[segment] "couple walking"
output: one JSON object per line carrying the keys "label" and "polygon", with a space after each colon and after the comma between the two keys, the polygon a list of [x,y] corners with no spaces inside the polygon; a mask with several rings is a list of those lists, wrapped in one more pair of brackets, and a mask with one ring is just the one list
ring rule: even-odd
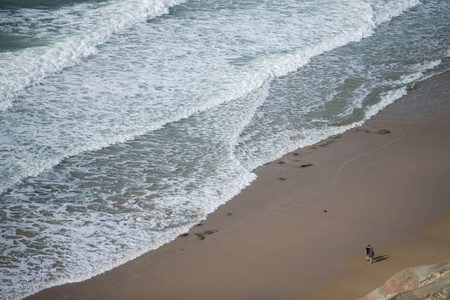
{"label": "couple walking", "polygon": [[375,253],[373,249],[374,248],[369,245],[366,248],[366,261],[369,261],[372,265],[374,254],[375,256]]}

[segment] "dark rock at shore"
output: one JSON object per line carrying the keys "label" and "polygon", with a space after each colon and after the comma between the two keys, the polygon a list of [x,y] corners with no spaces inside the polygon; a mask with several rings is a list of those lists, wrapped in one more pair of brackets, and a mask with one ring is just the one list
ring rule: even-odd
{"label": "dark rock at shore", "polygon": [[313,165],[310,163],[308,164],[304,164],[297,166],[300,168],[305,168]]}
{"label": "dark rock at shore", "polygon": [[388,134],[391,132],[387,129],[382,129],[377,132],[379,134]]}
{"label": "dark rock at shore", "polygon": [[204,235],[200,233],[195,233],[195,235],[196,235],[198,239],[203,240],[205,239]]}
{"label": "dark rock at shore", "polygon": [[204,234],[206,234],[210,235],[215,233],[219,231],[217,230],[208,230],[204,231]]}
{"label": "dark rock at shore", "polygon": [[189,233],[184,233],[178,236],[182,237],[185,237],[189,235]]}

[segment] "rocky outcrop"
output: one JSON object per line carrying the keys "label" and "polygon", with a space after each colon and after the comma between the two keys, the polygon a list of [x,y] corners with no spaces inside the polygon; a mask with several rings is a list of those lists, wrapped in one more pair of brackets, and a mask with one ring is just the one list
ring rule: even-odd
{"label": "rocky outcrop", "polygon": [[450,261],[447,262],[433,265],[415,267],[406,269],[396,274],[388,280],[381,286],[359,300],[445,300],[450,300]]}

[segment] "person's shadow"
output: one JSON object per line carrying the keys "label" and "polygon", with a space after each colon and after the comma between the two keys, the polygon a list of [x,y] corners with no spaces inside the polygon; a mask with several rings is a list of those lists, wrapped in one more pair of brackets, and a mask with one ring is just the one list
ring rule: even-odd
{"label": "person's shadow", "polygon": [[377,263],[388,259],[390,258],[386,255],[382,255],[374,257],[372,262],[375,263]]}

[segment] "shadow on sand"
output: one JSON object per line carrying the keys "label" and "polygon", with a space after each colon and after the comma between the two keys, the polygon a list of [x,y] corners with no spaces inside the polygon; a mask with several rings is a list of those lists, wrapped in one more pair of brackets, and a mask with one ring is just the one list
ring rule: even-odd
{"label": "shadow on sand", "polygon": [[381,256],[377,256],[373,258],[373,263],[376,263],[381,262],[385,260],[389,259],[389,256],[385,255],[379,255]]}

